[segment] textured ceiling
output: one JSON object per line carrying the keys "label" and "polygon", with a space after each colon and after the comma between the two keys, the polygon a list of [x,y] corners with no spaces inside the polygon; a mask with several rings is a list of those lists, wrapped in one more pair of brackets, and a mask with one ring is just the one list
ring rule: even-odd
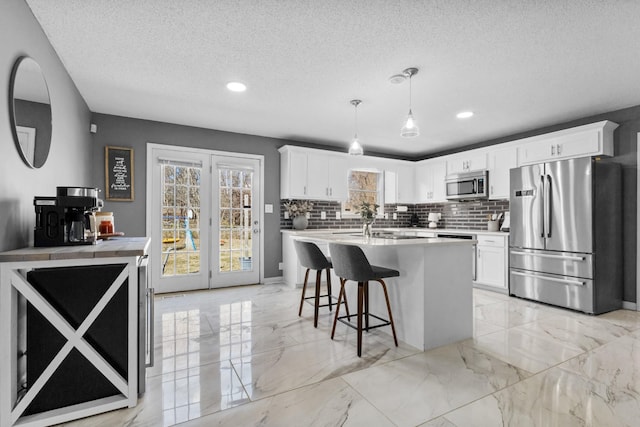
{"label": "textured ceiling", "polygon": [[[505,0],[501,1],[331,0],[135,0],[26,0],[92,111],[180,124],[346,147],[354,132],[354,109],[348,102],[355,97],[364,100],[358,109],[358,131],[364,149],[412,156],[431,153],[591,115],[640,104],[640,0]],[[421,70],[413,79],[413,111],[421,130],[419,138],[403,139],[398,134],[408,109],[409,85],[392,85],[387,78],[413,65]],[[242,94],[228,92],[224,85],[233,79],[247,83],[248,90]],[[475,117],[465,120],[455,119],[456,112],[473,109]]]}

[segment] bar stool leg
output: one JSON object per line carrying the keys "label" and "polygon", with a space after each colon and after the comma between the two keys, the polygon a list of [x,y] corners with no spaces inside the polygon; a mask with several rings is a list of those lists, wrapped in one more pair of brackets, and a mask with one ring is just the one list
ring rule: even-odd
{"label": "bar stool leg", "polygon": [[303,304],[305,299],[305,295],[308,277],[309,275],[310,269],[306,269],[305,276],[303,284],[302,295],[300,303],[299,312],[299,316],[301,316]]}
{"label": "bar stool leg", "polygon": [[389,299],[387,290],[385,282],[381,279],[377,280],[382,286],[384,293],[389,316],[390,326],[391,326],[395,344],[396,348],[398,346],[398,342],[397,338],[393,319],[391,311]]}
{"label": "bar stool leg", "polygon": [[327,293],[329,308],[330,311],[332,311],[332,300],[331,281],[330,268],[326,268],[327,286]]}
{"label": "bar stool leg", "polygon": [[365,331],[367,331],[368,333],[369,327],[369,283],[367,280],[364,285],[364,305],[365,327]]}
{"label": "bar stool leg", "polygon": [[321,279],[322,272],[323,271],[319,270],[316,273],[316,284],[315,288],[314,309],[314,327],[317,328],[319,312],[320,297]]}
{"label": "bar stool leg", "polygon": [[365,283],[363,282],[358,282],[358,297],[357,320],[357,353],[358,357],[361,357],[362,349],[362,324],[364,295],[364,291]]}
{"label": "bar stool leg", "polygon": [[337,322],[339,315],[340,307],[343,296],[345,297],[345,305],[347,308],[347,315],[349,315],[348,308],[346,305],[346,296],[344,290],[344,283],[347,281],[341,278],[340,279],[340,289],[338,299],[336,312],[334,318],[331,335],[331,338],[333,341]]}

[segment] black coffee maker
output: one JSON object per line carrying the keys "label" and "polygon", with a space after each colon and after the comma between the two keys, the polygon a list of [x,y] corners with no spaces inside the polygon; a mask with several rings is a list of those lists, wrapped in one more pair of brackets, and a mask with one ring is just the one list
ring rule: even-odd
{"label": "black coffee maker", "polygon": [[417,214],[415,213],[413,213],[410,218],[410,226],[413,227],[418,227],[419,225],[419,218]]}
{"label": "black coffee maker", "polygon": [[85,232],[90,228],[89,216],[102,206],[102,200],[98,199],[98,189],[87,187],[57,187],[56,197],[45,197],[35,196],[34,201],[36,216],[36,223],[34,231],[34,246],[42,247],[95,244],[95,239],[90,233]]}

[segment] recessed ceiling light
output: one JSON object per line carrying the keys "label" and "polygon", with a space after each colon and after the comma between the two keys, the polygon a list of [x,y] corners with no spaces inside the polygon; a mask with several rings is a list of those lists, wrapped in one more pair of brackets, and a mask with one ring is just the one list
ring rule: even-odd
{"label": "recessed ceiling light", "polygon": [[240,82],[228,82],[226,86],[228,90],[235,92],[243,92],[247,89],[246,85]]}
{"label": "recessed ceiling light", "polygon": [[460,119],[463,119],[472,117],[475,114],[471,111],[465,111],[457,114],[456,117]]}

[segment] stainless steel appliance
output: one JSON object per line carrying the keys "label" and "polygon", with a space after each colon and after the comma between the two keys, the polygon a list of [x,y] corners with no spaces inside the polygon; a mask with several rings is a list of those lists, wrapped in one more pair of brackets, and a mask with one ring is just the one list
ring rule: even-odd
{"label": "stainless steel appliance", "polygon": [[510,240],[510,294],[521,297],[594,314],[610,311],[622,307],[622,289],[621,203],[621,175],[619,165],[586,157],[521,167],[510,170],[510,207],[511,217]]}
{"label": "stainless steel appliance", "polygon": [[457,174],[447,175],[445,180],[446,194],[446,198],[449,200],[473,200],[484,199],[488,197],[488,173],[486,170],[480,171]]}
{"label": "stainless steel appliance", "polygon": [[34,230],[34,246],[43,247],[91,244],[95,243],[94,235],[86,232],[90,227],[89,214],[99,209],[102,205],[102,200],[98,199],[98,189],[86,187],[57,187],[56,197],[35,197],[34,202],[36,217],[36,224]]}
{"label": "stainless steel appliance", "polygon": [[[474,234],[461,234],[446,232],[448,233],[438,233],[437,236],[439,238],[452,238],[472,240],[476,240],[477,236]],[[477,245],[473,244],[472,247],[472,278],[474,282],[477,277]]]}

